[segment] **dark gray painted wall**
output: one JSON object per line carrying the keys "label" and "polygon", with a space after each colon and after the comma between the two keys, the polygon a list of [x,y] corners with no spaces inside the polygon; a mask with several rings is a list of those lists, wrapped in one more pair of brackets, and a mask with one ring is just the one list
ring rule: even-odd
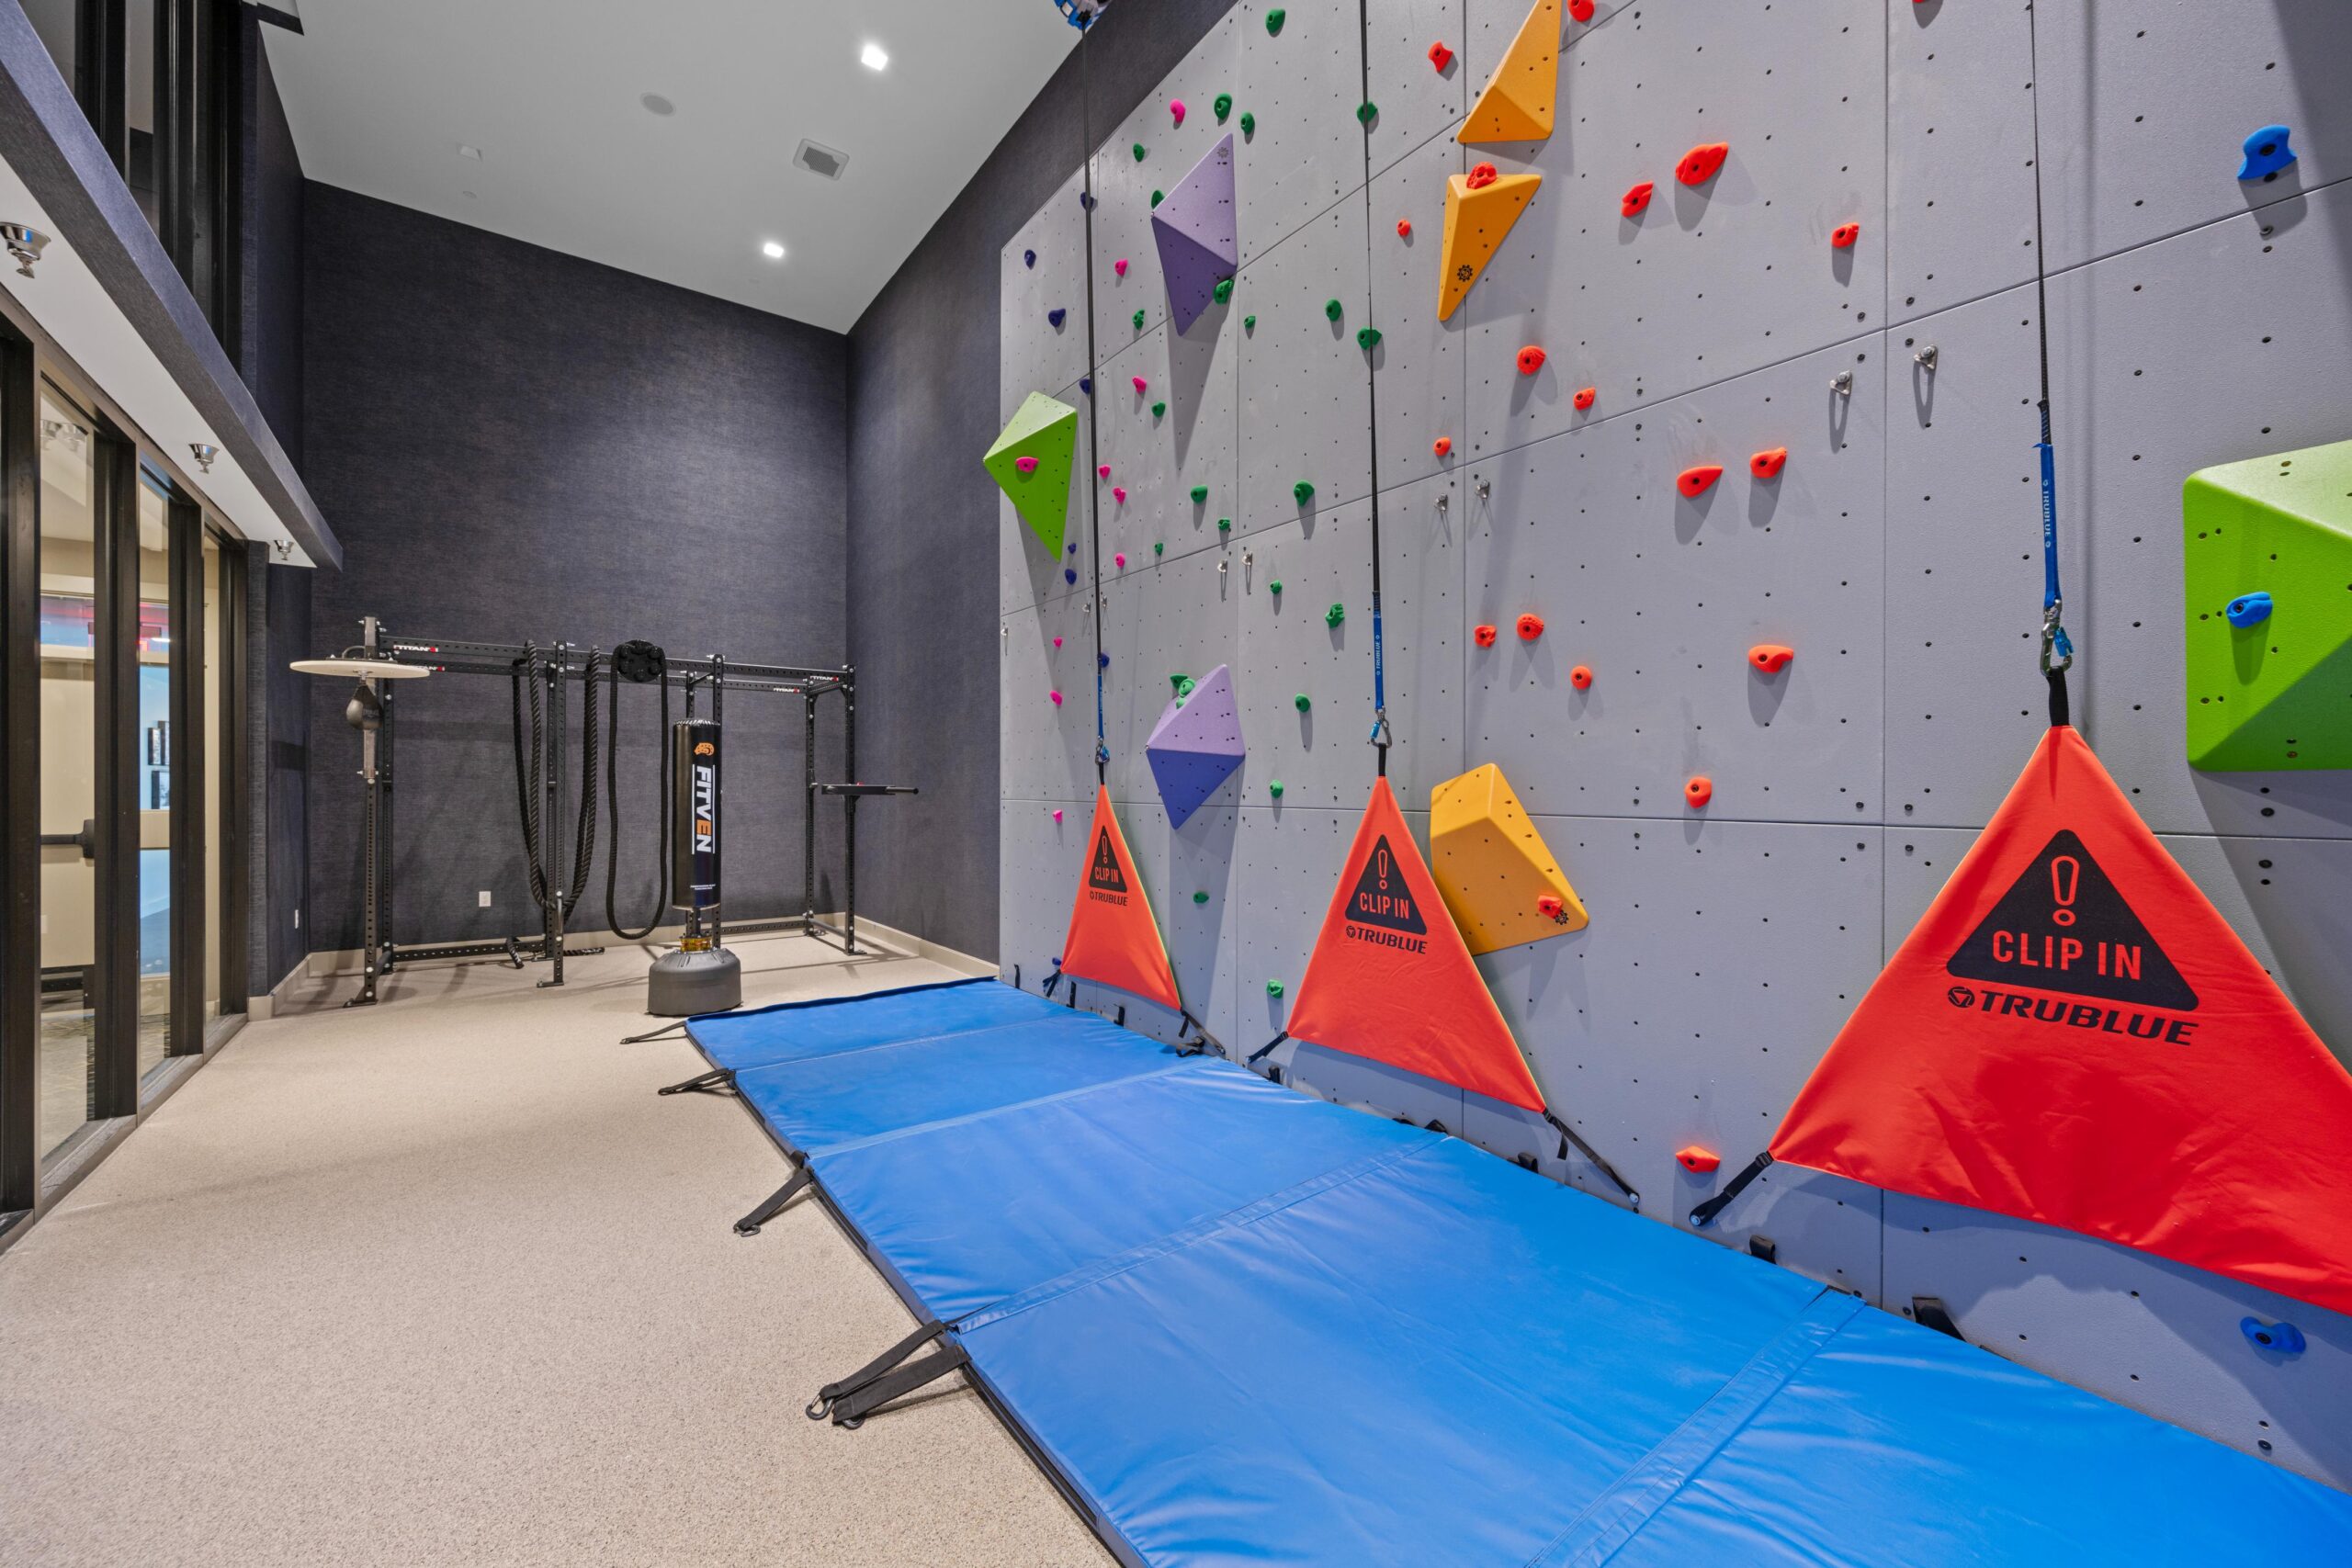
{"label": "dark gray painted wall", "polygon": [[976,955],[996,956],[999,757],[996,570],[999,493],[978,462],[998,432],[1000,250],[1082,159],[1089,139],[1119,123],[1230,7],[1232,0],[1132,0],[1105,13],[854,327],[850,342],[849,564],[852,652],[861,678],[860,772],[870,780],[918,784],[925,794],[876,806],[860,836],[860,908],[885,923]]}
{"label": "dark gray painted wall", "polygon": [[245,89],[242,182],[243,254],[234,353],[238,367],[264,415],[298,472],[302,467],[302,227],[303,175],[292,135],[262,40],[262,26],[248,9],[243,16]]}
{"label": "dark gray painted wall", "polygon": [[[304,440],[307,481],[345,546],[345,570],[313,581],[312,649],[330,652],[356,639],[358,617],[373,613],[404,634],[502,641],[567,639],[604,647],[643,637],[682,654],[835,666],[847,659],[847,340],[840,335],[314,183],[304,193]],[[493,936],[526,930],[531,917],[514,800],[509,688],[503,679],[435,676],[401,696],[394,936],[407,942]],[[798,699],[741,695],[729,706],[727,908],[737,919],[798,910],[801,877],[801,721]],[[345,950],[359,943],[357,739],[340,716],[346,691],[322,681],[311,688],[309,945]],[[623,919],[643,920],[653,889],[654,702],[649,691],[628,692],[623,751]],[[820,815],[828,906],[838,901],[837,810]],[[820,770],[840,776],[838,707],[825,712]],[[603,926],[602,847],[579,927]],[[887,808],[876,808],[868,844],[886,839]]]}

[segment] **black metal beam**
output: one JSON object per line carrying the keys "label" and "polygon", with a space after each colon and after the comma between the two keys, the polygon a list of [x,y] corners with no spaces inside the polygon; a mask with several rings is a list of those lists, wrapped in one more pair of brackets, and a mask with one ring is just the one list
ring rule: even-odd
{"label": "black metal beam", "polygon": [[95,944],[92,989],[96,1045],[87,1112],[93,1121],[134,1115],[138,1104],[140,763],[138,636],[140,615],[137,450],[131,443],[103,428],[93,433],[95,575]]}
{"label": "black metal beam", "polygon": [[170,1055],[201,1055],[210,911],[206,898],[209,830],[206,765],[211,739],[205,728],[204,675],[207,640],[202,570],[203,514],[196,503],[175,496],[167,504],[170,611],[168,766],[170,795],[170,1021],[166,1051]]}
{"label": "black metal beam", "polygon": [[40,1002],[40,891],[39,800],[40,709],[39,670],[39,398],[33,348],[16,334],[0,330],[0,729],[12,742],[0,750],[0,1213],[30,1210],[38,1198],[37,1117]]}

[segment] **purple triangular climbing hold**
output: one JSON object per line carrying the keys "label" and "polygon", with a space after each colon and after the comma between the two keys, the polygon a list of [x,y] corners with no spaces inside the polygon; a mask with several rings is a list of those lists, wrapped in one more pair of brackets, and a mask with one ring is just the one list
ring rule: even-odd
{"label": "purple triangular climbing hold", "polygon": [[1238,271],[1233,139],[1227,134],[1170,190],[1151,217],[1176,332],[1183,333],[1211,303],[1216,283]]}
{"label": "purple triangular climbing hold", "polygon": [[1145,749],[1172,827],[1180,828],[1242,763],[1245,749],[1228,667],[1221,664],[1195,685],[1188,694],[1171,701],[1156,725]]}

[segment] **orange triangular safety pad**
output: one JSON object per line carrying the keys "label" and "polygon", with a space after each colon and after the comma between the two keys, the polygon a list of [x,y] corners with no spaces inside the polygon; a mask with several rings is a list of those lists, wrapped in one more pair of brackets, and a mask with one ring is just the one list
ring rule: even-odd
{"label": "orange triangular safety pad", "polygon": [[1537,0],[1456,135],[1460,143],[1543,140],[1553,134],[1556,95],[1558,45],[1560,35],[1560,0]]}
{"label": "orange triangular safety pad", "polygon": [[1385,1063],[1532,1111],[1542,1111],[1546,1103],[1453,922],[1450,919],[1385,778],[1377,781],[1351,846],[1287,1024],[1292,1038]]}
{"label": "orange triangular safety pad", "polygon": [[1776,1157],[1879,1187],[2066,1227],[2338,1311],[2352,1311],[2352,1078],[2139,818],[2075,730],[2052,728],[2007,798],[1841,1032],[1789,1111],[1770,1147]]}
{"label": "orange triangular safety pad", "polygon": [[1465,175],[1449,175],[1441,247],[1442,272],[1439,320],[1450,319],[1542,184],[1540,174],[1503,175],[1474,189]]}
{"label": "orange triangular safety pad", "polygon": [[1181,1012],[1182,1009],[1170,965],[1142,884],[1116,820],[1107,789],[1100,784],[1071,919],[1059,964],[1063,975],[1112,986]]}

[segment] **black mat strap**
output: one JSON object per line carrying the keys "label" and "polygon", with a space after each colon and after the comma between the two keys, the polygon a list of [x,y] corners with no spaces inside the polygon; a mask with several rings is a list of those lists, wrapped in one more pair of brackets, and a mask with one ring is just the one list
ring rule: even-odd
{"label": "black mat strap", "polygon": [[752,1211],[733,1225],[734,1233],[741,1236],[756,1235],[765,1223],[775,1218],[796,1195],[812,1181],[811,1172],[806,1165],[797,1168],[787,1182]]}
{"label": "black mat strap", "polygon": [[1694,1227],[1704,1228],[1774,1161],[1769,1150],[1759,1154],[1720,1191],[1695,1207],[1690,1213],[1690,1222]]}

